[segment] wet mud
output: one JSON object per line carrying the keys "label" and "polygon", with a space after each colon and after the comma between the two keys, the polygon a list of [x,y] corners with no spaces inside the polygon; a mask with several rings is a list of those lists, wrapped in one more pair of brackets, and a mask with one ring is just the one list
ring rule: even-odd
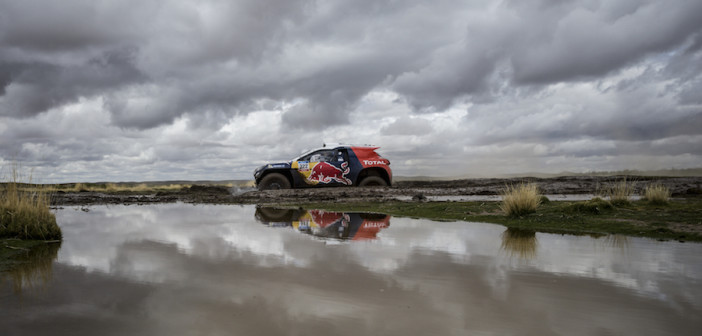
{"label": "wet mud", "polygon": [[[568,177],[546,178],[506,178],[468,179],[445,181],[398,181],[392,187],[372,188],[343,187],[333,188],[316,188],[262,191],[232,188],[220,186],[203,186],[197,185],[172,192],[161,192],[149,194],[139,193],[60,192],[52,195],[52,204],[56,206],[68,205],[115,204],[142,204],[179,202],[217,204],[267,204],[321,202],[381,202],[401,200],[414,201],[423,201],[432,196],[490,196],[499,195],[502,189],[507,185],[525,182],[532,182],[537,184],[541,193],[549,195],[570,195],[597,194],[625,178],[624,176],[611,176],[607,177]],[[628,181],[635,184],[635,194],[641,194],[647,184],[657,182],[663,184],[671,190],[673,197],[702,197],[702,177],[626,177]]]}

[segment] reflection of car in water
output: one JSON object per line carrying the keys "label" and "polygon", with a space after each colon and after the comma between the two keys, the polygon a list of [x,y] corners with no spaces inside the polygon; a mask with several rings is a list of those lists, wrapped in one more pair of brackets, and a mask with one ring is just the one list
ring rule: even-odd
{"label": "reflection of car in water", "polygon": [[378,232],[382,229],[389,227],[390,216],[382,214],[333,212],[321,210],[283,209],[263,207],[257,207],[255,215],[257,220],[262,223],[272,227],[290,227],[298,231],[325,238],[334,238],[346,240],[356,240],[375,239]]}

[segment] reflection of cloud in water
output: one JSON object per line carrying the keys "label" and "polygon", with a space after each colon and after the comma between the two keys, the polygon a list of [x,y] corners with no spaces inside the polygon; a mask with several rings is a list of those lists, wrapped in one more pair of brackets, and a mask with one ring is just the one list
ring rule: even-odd
{"label": "reflection of cloud in water", "polygon": [[[417,251],[392,273],[377,273],[346,257],[350,244],[330,247],[308,239],[297,243],[310,244],[323,253],[314,254],[305,268],[280,264],[261,267],[258,253],[235,249],[227,257],[225,241],[213,247],[219,257],[209,258],[193,252],[199,250],[196,243],[190,251],[178,248],[175,244],[146,240],[125,242],[117,247],[111,273],[89,272],[82,268],[58,264],[49,296],[23,297],[22,311],[42,314],[20,314],[13,310],[0,326],[10,334],[32,334],[29,330],[78,330],[87,323],[92,329],[99,328],[102,334],[247,334],[280,335],[326,334],[341,335],[412,335],[419,334],[462,335],[467,333],[516,334],[554,334],[587,335],[605,332],[612,334],[646,334],[670,331],[686,334],[700,326],[696,319],[701,308],[683,300],[685,312],[670,308],[666,300],[626,290],[599,279],[566,274],[551,277],[531,268],[503,272],[510,289],[499,296],[492,292],[494,261],[479,258],[462,263],[448,252]],[[673,288],[663,288],[663,293],[678,294]],[[4,300],[14,310],[13,301]],[[507,263],[498,267],[504,271]]]}
{"label": "reflection of cloud in water", "polygon": [[[349,246],[350,251],[354,252],[358,263],[377,272],[393,272],[404,265],[416,255],[444,253],[457,262],[468,263],[470,258],[483,254],[492,255],[498,246],[490,244],[470,244],[473,240],[492,236],[500,230],[500,226],[460,222],[439,222],[393,217],[391,230],[380,231],[377,241],[365,242],[361,244],[353,244]],[[367,257],[372,254],[372,258]]]}
{"label": "reflection of cloud in water", "polygon": [[[262,322],[260,334],[319,333],[312,326],[329,328],[331,334],[416,334],[424,330],[417,323],[432,327],[436,334],[463,334],[466,329],[477,332],[512,333],[527,325],[532,328],[523,332],[535,334],[570,333],[579,316],[591,316],[579,326],[580,334],[645,332],[676,324],[684,329],[694,325],[702,303],[697,292],[702,282],[701,252],[699,244],[674,244],[634,238],[628,239],[628,253],[620,254],[621,246],[612,246],[588,237],[536,234],[530,240],[540,249],[528,263],[517,262],[501,251],[506,239],[503,226],[460,222],[438,222],[395,217],[389,227],[378,232],[377,239],[331,246],[293,230],[271,228],[255,222],[253,207],[174,204],[138,207],[92,207],[88,213],[66,209],[57,214],[66,238],[58,257],[61,264],[85,267],[88,271],[101,270],[102,275],[89,276],[74,268],[62,267],[69,273],[102,281],[114,274],[129,289],[133,280],[148,286],[148,296],[131,299],[135,305],[155,318],[145,322],[140,316],[124,315],[147,324],[182,331],[199,326],[213,332],[251,332],[255,322]],[[618,318],[622,312],[634,312],[643,304],[649,313]],[[287,333],[276,328],[276,323],[291,326]],[[690,314],[676,313],[683,306]],[[265,323],[261,314],[272,316]]]}
{"label": "reflection of cloud in water", "polygon": [[[65,243],[59,254],[59,261],[109,272],[110,262],[116,255],[115,247],[125,241],[148,240],[176,243],[178,250],[208,258],[231,258],[246,252],[259,256],[255,261],[262,266],[290,265],[305,267],[320,254],[326,253],[323,243],[295,233],[291,230],[278,230],[258,224],[254,217],[255,207],[207,205],[164,204],[156,206],[126,206],[92,207],[90,213],[68,210],[58,211],[59,223],[72,223],[62,227],[69,245]],[[538,258],[530,260],[528,264],[512,265],[509,258],[500,258],[500,249],[504,243],[504,227],[488,224],[456,222],[437,222],[404,218],[392,218],[392,226],[377,233],[378,239],[329,248],[342,248],[348,251],[356,263],[377,272],[391,273],[411,261],[416,255],[446,253],[456,263],[469,264],[485,258],[493,266],[491,278],[502,278],[503,269],[532,267],[541,271],[607,279],[621,285],[648,292],[658,291],[655,275],[661,267],[683,269],[685,263],[673,250],[660,247],[658,243],[648,240],[638,239],[629,242],[630,252],[622,256],[620,246],[602,245],[603,240],[584,237],[537,234],[540,250]],[[631,274],[630,258],[646,261],[637,265],[636,274]]]}
{"label": "reflection of cloud in water", "polygon": [[238,251],[250,251],[260,255],[270,257],[260,259],[263,263],[280,262],[302,263],[286,252],[281,235],[271,233],[264,227],[258,227],[252,224],[253,209],[239,206],[192,205],[178,204],[164,204],[157,206],[93,206],[88,213],[66,209],[57,213],[59,223],[71,223],[64,228],[66,240],[72,240],[59,254],[59,261],[105,272],[109,272],[111,266],[109,261],[116,257],[116,247],[125,241],[140,240],[151,240],[176,244],[178,249],[208,257],[229,257],[233,246]]}

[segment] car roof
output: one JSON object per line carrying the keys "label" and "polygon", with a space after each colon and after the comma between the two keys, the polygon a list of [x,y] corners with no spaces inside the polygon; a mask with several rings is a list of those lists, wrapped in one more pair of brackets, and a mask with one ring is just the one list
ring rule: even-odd
{"label": "car roof", "polygon": [[324,144],[324,146],[308,150],[306,150],[295,158],[295,160],[296,160],[304,156],[316,151],[321,150],[331,150],[341,148],[366,148],[371,150],[375,150],[381,147],[378,146],[366,145],[337,144]]}

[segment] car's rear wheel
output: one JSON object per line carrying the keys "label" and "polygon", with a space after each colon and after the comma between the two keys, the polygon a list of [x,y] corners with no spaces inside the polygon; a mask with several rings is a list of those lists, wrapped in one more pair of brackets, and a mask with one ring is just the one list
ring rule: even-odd
{"label": "car's rear wheel", "polygon": [[282,174],[278,173],[270,173],[261,179],[258,185],[258,190],[270,190],[287,189],[291,189],[291,184],[289,180]]}
{"label": "car's rear wheel", "polygon": [[388,185],[386,181],[382,178],[377,176],[369,176],[365,178],[359,183],[359,187],[383,187]]}

